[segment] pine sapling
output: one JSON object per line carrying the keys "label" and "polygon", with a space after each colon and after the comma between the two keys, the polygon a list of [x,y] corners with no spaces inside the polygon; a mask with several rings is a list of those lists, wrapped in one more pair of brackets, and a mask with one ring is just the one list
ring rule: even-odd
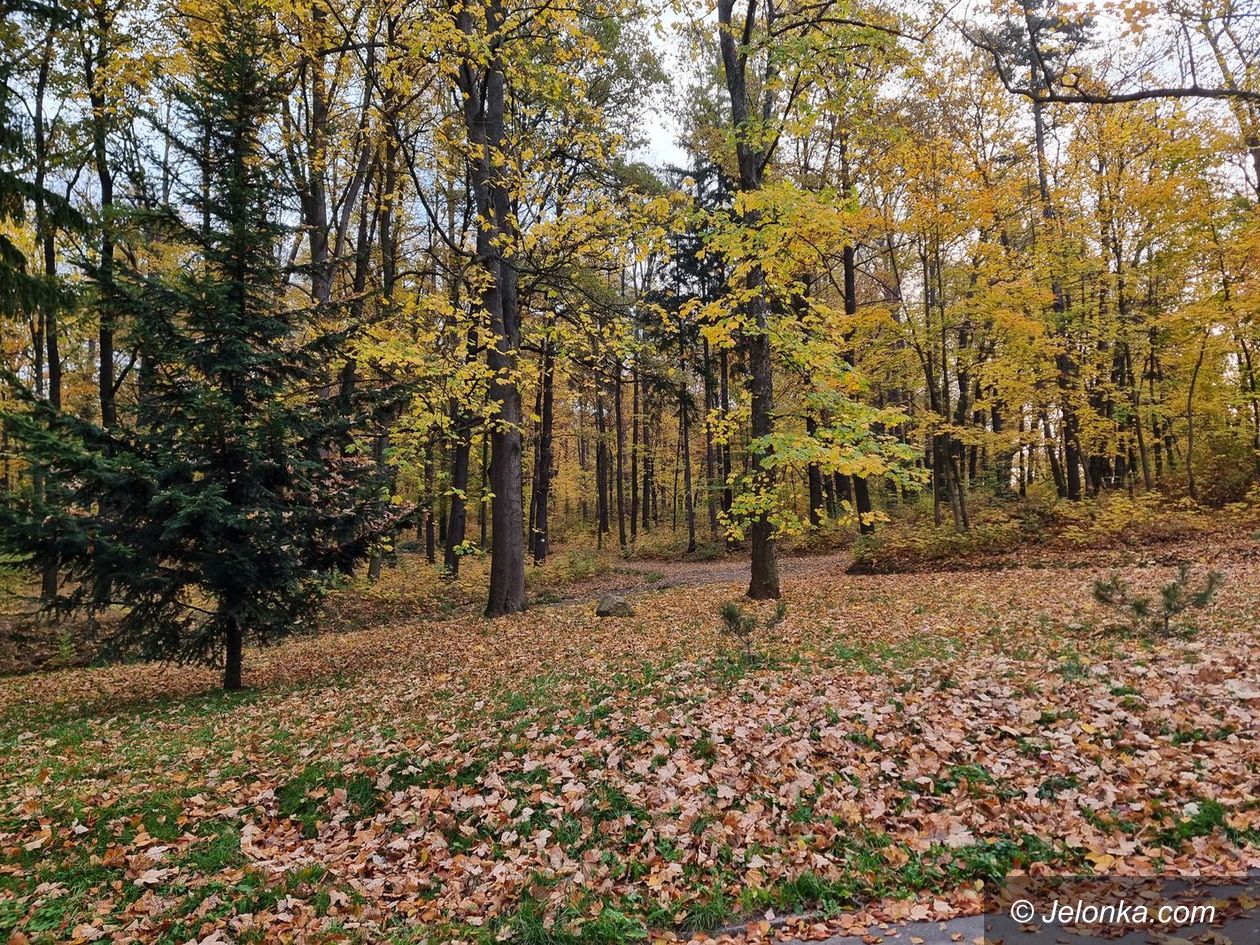
{"label": "pine sapling", "polygon": [[1188,561],[1179,564],[1177,578],[1160,589],[1157,602],[1148,596],[1134,596],[1127,583],[1117,575],[1095,582],[1093,593],[1096,600],[1119,611],[1126,619],[1125,628],[1133,632],[1167,636],[1174,632],[1173,620],[1189,609],[1202,610],[1212,601],[1224,578],[1218,571],[1210,571],[1198,591],[1190,588],[1191,570]]}
{"label": "pine sapling", "polygon": [[[746,664],[755,661],[752,647],[754,635],[759,625],[756,615],[745,613],[736,601],[728,601],[721,606],[719,613],[723,621],[722,632],[726,635],[734,637],[739,643],[742,651],[741,658]],[[763,629],[769,630],[782,622],[787,614],[787,605],[780,600],[776,605],[774,612],[762,625]]]}

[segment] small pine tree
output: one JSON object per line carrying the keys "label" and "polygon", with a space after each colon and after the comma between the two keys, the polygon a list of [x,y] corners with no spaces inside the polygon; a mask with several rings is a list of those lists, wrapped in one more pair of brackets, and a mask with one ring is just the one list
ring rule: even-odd
{"label": "small pine tree", "polygon": [[[754,635],[759,625],[756,615],[744,613],[740,605],[734,601],[728,601],[721,606],[719,614],[723,622],[722,633],[736,638],[742,649],[741,657],[745,663],[753,662],[754,656],[752,649]],[[783,621],[787,614],[787,604],[779,600],[772,615],[762,625],[763,629],[769,630]]]}
{"label": "small pine tree", "polygon": [[174,273],[119,272],[110,283],[115,296],[103,301],[127,316],[140,369],[134,425],[106,429],[32,405],[17,430],[31,462],[47,470],[46,506],[6,517],[5,539],[35,561],[55,554],[77,582],[56,604],[64,609],[95,608],[104,587],[123,613],[113,642],[139,655],[221,663],[227,690],[241,687],[242,647],[248,635],[263,643],[288,631],[317,604],[330,574],[367,554],[374,538],[397,521],[366,461],[342,457],[328,446],[344,423],[338,403],[319,395],[328,371],[329,339],[319,336],[311,313],[290,306],[280,259],[278,213],[280,169],[267,150],[265,135],[275,125],[282,89],[268,74],[277,39],[259,0],[213,0],[185,38],[192,84],[178,93],[185,133],[177,137],[193,177],[184,184],[190,220],[168,210],[158,222],[187,253]]}
{"label": "small pine tree", "polygon": [[1176,579],[1161,588],[1157,604],[1148,596],[1133,596],[1127,583],[1117,575],[1096,582],[1093,591],[1096,600],[1121,612],[1125,616],[1129,630],[1167,636],[1173,633],[1173,620],[1188,609],[1202,609],[1210,603],[1222,583],[1222,575],[1214,570],[1209,572],[1202,587],[1196,591],[1190,589],[1191,570],[1188,562],[1180,562]]}

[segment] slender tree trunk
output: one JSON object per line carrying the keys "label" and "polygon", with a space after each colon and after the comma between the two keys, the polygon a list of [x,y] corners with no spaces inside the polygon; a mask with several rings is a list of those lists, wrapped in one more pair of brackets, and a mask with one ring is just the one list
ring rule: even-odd
{"label": "slender tree trunk", "polygon": [[1057,450],[1055,437],[1051,429],[1047,414],[1043,409],[1040,414],[1040,419],[1042,430],[1044,447],[1059,498],[1067,498],[1067,484]]}
{"label": "slender tree trunk", "polygon": [[[673,487],[671,501],[671,532],[676,533],[678,525],[678,506],[679,482],[681,471],[682,435],[677,438],[676,446],[673,479]],[[679,426],[681,430],[681,413],[679,419]]]}
{"label": "slender tree trunk", "polygon": [[549,506],[553,452],[554,382],[554,358],[551,341],[544,343],[541,385],[541,406],[532,504],[534,509],[533,518],[532,549],[535,562],[541,564],[545,561],[549,550]]}
{"label": "slender tree trunk", "polygon": [[680,405],[680,443],[682,455],[684,499],[688,536],[687,553],[694,553],[696,549],[696,523],[690,447],[690,435],[689,412],[687,404],[685,382],[686,373],[684,368],[684,382],[683,395]]}
{"label": "slender tree trunk", "polygon": [[[842,260],[844,287],[844,309],[847,316],[854,317],[857,312],[856,285],[856,254],[854,244],[850,242],[843,247]],[[853,492],[859,525],[859,534],[864,535],[874,534],[875,526],[872,516],[873,510],[867,479],[861,476],[853,476]],[[847,159],[842,148],[842,161],[845,190],[850,193],[851,186],[848,180]],[[845,357],[850,366],[854,366],[855,360],[852,350],[846,350]]]}
{"label": "slender tree trunk", "polygon": [[[96,21],[96,47],[91,51],[85,50],[84,65],[91,115],[92,157],[97,178],[101,222],[96,281],[98,292],[99,321],[97,338],[98,372],[98,396],[101,413],[101,426],[110,431],[118,424],[116,401],[117,387],[115,364],[114,266],[115,246],[113,231],[114,179],[107,148],[109,114],[102,74],[109,66],[112,23],[105,2],[92,3],[92,13]],[[107,579],[97,578],[92,594],[96,605],[105,606],[112,599],[112,583]],[[102,498],[103,505],[108,506],[108,498]],[[94,617],[88,623],[95,625]]]}
{"label": "slender tree trunk", "polygon": [[1187,395],[1187,441],[1186,460],[1188,489],[1190,497],[1197,503],[1200,498],[1195,478],[1194,463],[1195,432],[1194,415],[1194,400],[1199,376],[1205,356],[1208,338],[1208,332],[1204,331],[1202,337],[1199,353],[1194,367]]}
{"label": "slender tree trunk", "polygon": [[[46,171],[48,166],[47,135],[44,114],[44,100],[53,54],[53,33],[50,28],[45,44],[39,71],[35,97],[34,134],[36,171],[34,184],[37,241],[42,251],[43,272],[51,285],[56,275],[55,229],[45,204]],[[62,369],[59,348],[58,308],[55,303],[44,307],[42,314],[43,344],[46,350],[47,400],[50,408],[55,411],[62,410]],[[45,601],[55,601],[59,588],[59,568],[56,558],[50,558],[41,569],[41,598]],[[36,372],[37,383],[41,373],[37,337],[36,342]],[[42,498],[43,482],[35,484],[35,494]]]}
{"label": "slender tree trunk", "polygon": [[435,518],[435,511],[434,494],[436,490],[434,446],[431,442],[426,444],[425,451],[424,471],[426,496],[423,508],[425,553],[427,562],[432,565],[436,563]]}
{"label": "slender tree trunk", "polygon": [[488,547],[489,529],[490,522],[487,512],[492,504],[493,496],[491,481],[493,474],[493,459],[490,448],[491,437],[485,433],[484,427],[481,444],[481,485],[478,506],[479,548],[484,550]]}
{"label": "slender tree trunk", "polygon": [[614,365],[614,417],[616,428],[616,470],[615,491],[619,546],[623,554],[627,548],[627,536],[625,516],[624,480],[625,476],[624,462],[625,442],[622,402],[622,367],[619,362]]}
{"label": "slender tree trunk", "polygon": [[243,687],[242,677],[243,659],[243,631],[237,618],[234,614],[227,617],[225,623],[225,665],[223,681],[223,688],[228,691],[240,691]]}
{"label": "slender tree trunk", "polygon": [[596,451],[596,471],[597,487],[596,498],[598,526],[598,541],[602,548],[602,536],[610,532],[611,503],[610,488],[610,463],[607,432],[607,424],[603,398],[598,381],[595,397],[596,432],[597,436]]}
{"label": "slender tree trunk", "polygon": [[[731,447],[728,436],[724,440],[719,449],[721,465],[722,486],[720,495],[722,512],[729,515],[733,502],[733,491],[731,485],[732,464]],[[719,393],[721,415],[724,421],[730,416],[729,378],[730,367],[728,350],[723,348],[719,355],[720,378]]]}
{"label": "slender tree trunk", "polygon": [[1026,498],[1029,471],[1027,467],[1026,452],[1024,444],[1025,422],[1022,409],[1019,418],[1020,445],[1018,449],[1018,494],[1020,498]]}
{"label": "slender tree trunk", "polygon": [[[1060,392],[1061,422],[1063,437],[1064,496],[1073,501],[1081,499],[1081,481],[1078,424],[1074,399],[1074,390],[1077,373],[1075,361],[1066,349],[1070,341],[1066,327],[1067,302],[1060,276],[1056,268],[1051,274],[1051,285],[1054,311],[1065,349],[1056,356],[1057,382]],[[1046,133],[1042,104],[1036,99],[1033,104],[1034,136],[1039,192],[1047,234],[1051,238],[1055,238],[1056,214],[1050,192],[1048,163],[1045,140]],[[1043,80],[1043,73],[1038,62],[1029,64],[1033,90],[1040,90]],[[1031,33],[1036,28],[1030,0],[1024,0],[1025,21]]]}
{"label": "slender tree trunk", "polygon": [[461,555],[460,551],[466,537],[467,521],[467,496],[468,492],[472,430],[470,417],[462,411],[458,404],[451,402],[455,425],[455,440],[451,454],[451,483],[444,551],[444,569],[448,577],[453,578],[458,576]]}
{"label": "slender tree trunk", "polygon": [[[808,486],[808,519],[811,528],[816,529],[820,527],[821,521],[820,509],[823,505],[823,475],[820,466],[816,463],[810,463],[807,470]],[[817,436],[817,421],[810,415],[806,420],[806,435],[812,439]]]}
{"label": "slender tree trunk", "polygon": [[[1245,338],[1238,336],[1243,371],[1240,380],[1252,420],[1252,448],[1257,474],[1260,474],[1260,387],[1257,383],[1257,374],[1253,361],[1252,351]],[[51,389],[51,371],[52,355],[50,346],[50,391]]]}
{"label": "slender tree trunk", "polygon": [[705,491],[710,534],[716,539],[719,529],[717,494],[715,479],[715,453],[710,419],[717,405],[717,393],[713,375],[713,366],[710,347],[707,339],[702,339],[703,349],[703,375],[705,395]]}
{"label": "slender tree trunk", "polygon": [[654,468],[654,441],[650,439],[650,428],[647,397],[644,396],[644,415],[642,423],[643,459],[641,512],[641,524],[644,531],[649,532],[651,525],[651,510]]}
{"label": "slender tree trunk", "polygon": [[[387,465],[386,460],[388,440],[388,417],[381,417],[379,421],[382,429],[377,432],[373,438],[373,459],[378,475],[382,475]],[[383,552],[379,549],[374,549],[369,559],[368,578],[369,582],[374,583],[379,580],[381,574],[383,559]],[[383,478],[388,479],[388,475],[384,473]],[[389,488],[392,494],[392,483]]]}
{"label": "slender tree trunk", "polygon": [[[1016,449],[1002,444],[998,449],[995,459],[994,482],[994,494],[999,497],[1009,497],[1013,490],[1011,481]],[[1001,409],[996,402],[991,408],[990,425],[995,438],[1000,438],[1005,431],[1005,423]],[[1022,452],[1022,436],[1019,448]]]}
{"label": "slender tree trunk", "polygon": [[1134,371],[1132,353],[1127,343],[1125,349],[1126,368],[1132,415],[1130,425],[1136,440],[1138,455],[1140,461],[1144,488],[1148,491],[1154,487],[1149,456],[1141,416],[1141,383]]}
{"label": "slender tree trunk", "polygon": [[633,545],[637,537],[639,506],[639,474],[638,470],[639,462],[640,387],[639,373],[637,359],[631,370],[632,389],[630,466],[629,484],[630,488],[629,522],[630,540]]}

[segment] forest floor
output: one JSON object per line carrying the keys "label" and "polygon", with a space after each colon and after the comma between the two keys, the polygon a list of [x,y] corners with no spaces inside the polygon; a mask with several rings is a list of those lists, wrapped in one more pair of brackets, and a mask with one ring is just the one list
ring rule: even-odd
{"label": "forest floor", "polygon": [[[405,556],[372,603],[329,619],[341,633],[304,636],[247,654],[245,693],[218,694],[213,671],[140,664],[65,669],[0,679],[0,934],[13,942],[326,942],[513,941],[551,945],[683,938],[745,921],[744,940],[853,934],[877,942],[893,922],[946,920],[982,909],[981,882],[1020,869],[1236,876],[1260,867],[1260,540],[1250,527],[1155,547],[1042,557],[1009,569],[849,575],[847,555],[783,560],[787,619],[756,641],[756,663],[743,661],[719,633],[718,606],[743,592],[744,571],[730,562],[633,565],[634,575],[598,569],[533,586],[549,589],[553,604],[490,623],[459,601],[430,621],[389,602],[421,582]],[[1126,632],[1091,596],[1093,581],[1116,574],[1154,593],[1183,559],[1225,575],[1216,602],[1192,615],[1193,632],[1163,637]],[[643,587],[630,595],[637,617],[594,618],[598,593]]]}

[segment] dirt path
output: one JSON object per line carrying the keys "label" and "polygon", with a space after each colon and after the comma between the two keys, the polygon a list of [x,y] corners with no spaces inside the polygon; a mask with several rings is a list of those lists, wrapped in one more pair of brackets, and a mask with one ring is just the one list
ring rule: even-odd
{"label": "dirt path", "polygon": [[[654,573],[665,575],[651,585],[656,588],[748,582],[750,565],[747,557],[733,556],[713,561],[699,562],[663,562],[654,566],[647,566],[637,563],[631,569],[646,577]],[[833,570],[844,570],[853,558],[849,552],[815,555],[784,557],[779,558],[779,570],[782,577]]]}
{"label": "dirt path", "polygon": [[[712,561],[630,562],[596,578],[564,588],[559,596],[536,602],[535,606],[569,605],[610,595],[629,595],[690,586],[697,587],[727,584],[748,584],[750,563],[746,556],[733,555]],[[781,557],[778,562],[781,579],[825,573],[842,574],[852,561],[852,555],[847,552]]]}

